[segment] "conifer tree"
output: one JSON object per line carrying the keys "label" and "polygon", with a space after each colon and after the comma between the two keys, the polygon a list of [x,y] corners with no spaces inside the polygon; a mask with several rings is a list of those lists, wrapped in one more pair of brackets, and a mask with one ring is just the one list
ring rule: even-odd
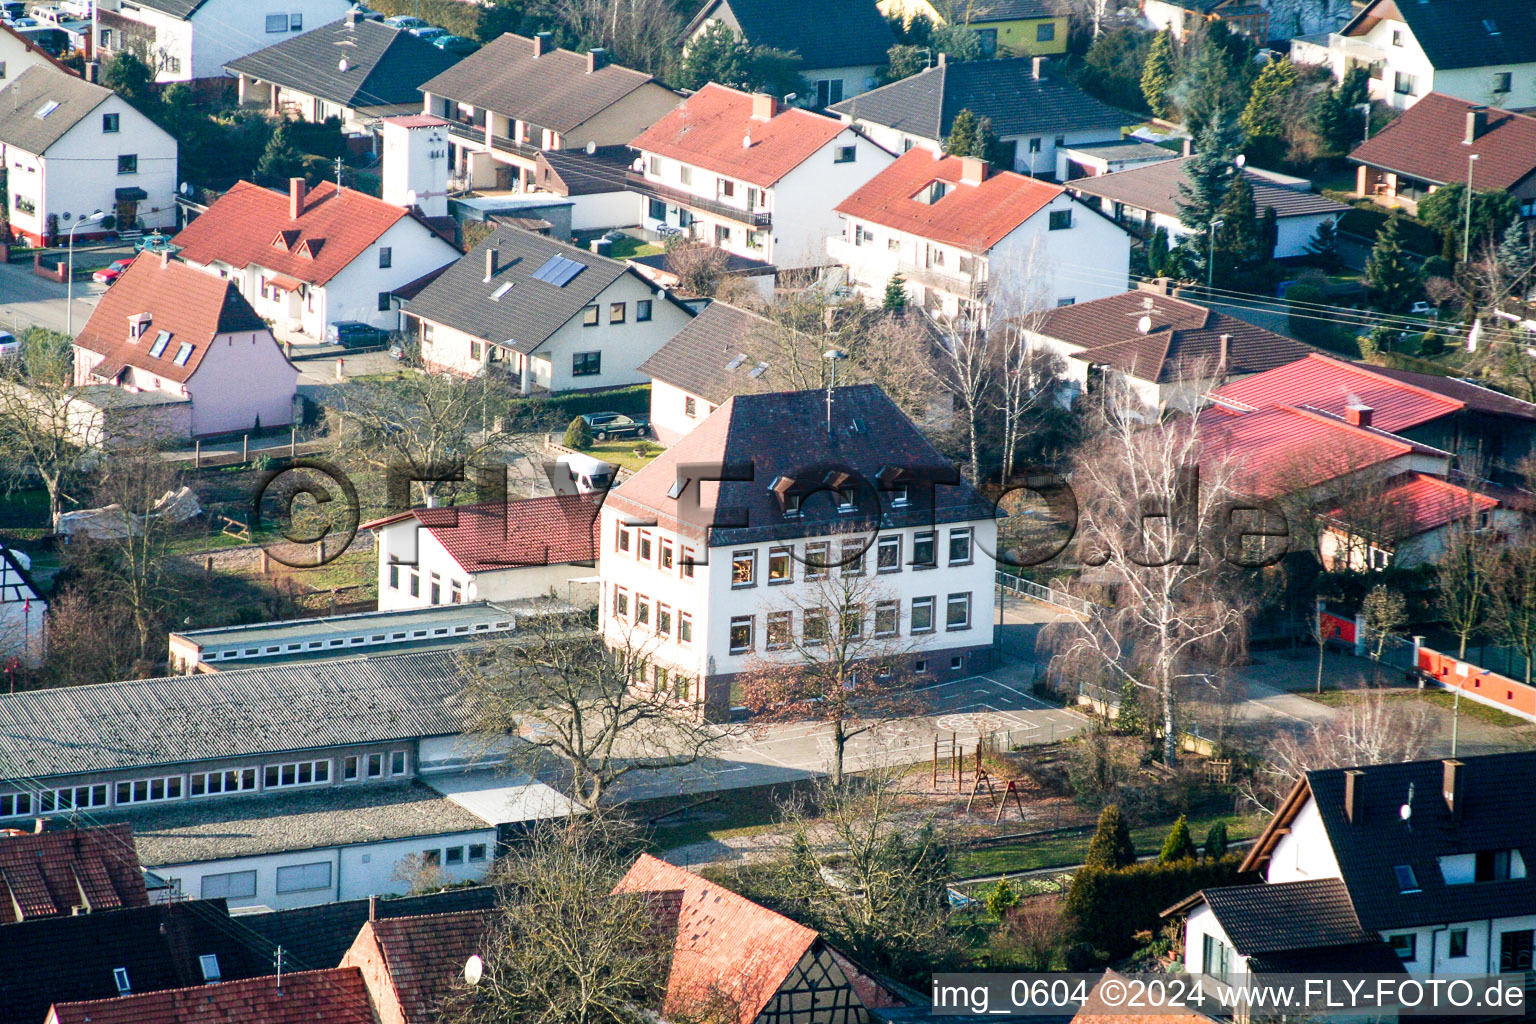
{"label": "conifer tree", "polygon": [[1162,227],[1158,227],[1153,233],[1148,242],[1147,253],[1148,270],[1155,276],[1167,276],[1165,272],[1169,262],[1169,243],[1167,231]]}
{"label": "conifer tree", "polygon": [[1180,221],[1197,235],[1206,231],[1226,195],[1234,175],[1238,135],[1229,119],[1217,110],[1216,115],[1196,138],[1194,155],[1185,162],[1185,180],[1179,183],[1177,203]]}
{"label": "conifer tree", "polygon": [[1129,827],[1117,805],[1108,805],[1101,811],[1095,833],[1090,841],[1085,859],[1085,867],[1111,869],[1129,866],[1136,862],[1136,855],[1130,834]]}
{"label": "conifer tree", "polygon": [[944,152],[949,155],[968,156],[973,154],[978,140],[978,129],[977,120],[973,112],[968,109],[962,109],[954,117],[949,134],[944,141]]}
{"label": "conifer tree", "polygon": [[1185,814],[1181,815],[1168,833],[1158,858],[1159,863],[1171,863],[1195,859],[1197,852]]}
{"label": "conifer tree", "polygon": [[1210,829],[1207,834],[1204,852],[1207,860],[1219,860],[1227,854],[1229,843],[1227,827],[1225,821],[1217,821]]}
{"label": "conifer tree", "polygon": [[1164,116],[1167,110],[1167,96],[1174,83],[1176,68],[1170,32],[1165,30],[1155,35],[1143,66],[1140,82],[1141,92],[1153,116]]}
{"label": "conifer tree", "polygon": [[1378,233],[1375,243],[1366,264],[1366,278],[1370,288],[1373,302],[1380,311],[1391,314],[1406,312],[1419,288],[1419,272],[1408,259],[1402,244],[1401,217],[1395,210]]}
{"label": "conifer tree", "polygon": [[1240,118],[1240,123],[1247,135],[1248,141],[1245,151],[1250,158],[1266,167],[1276,165],[1284,156],[1286,123],[1298,85],[1298,78],[1293,64],[1286,56],[1269,62],[1260,73]]}
{"label": "conifer tree", "polygon": [[[1506,228],[1497,251],[1497,260],[1505,275],[1513,280],[1528,274],[1536,264],[1536,252],[1529,230],[1523,220],[1516,219]],[[1530,281],[1523,281],[1516,289],[1516,295],[1525,295],[1530,289]]]}
{"label": "conifer tree", "polygon": [[905,310],[907,303],[907,296],[905,290],[905,278],[897,271],[891,276],[885,288],[882,305],[883,309],[889,312],[901,312]]}
{"label": "conifer tree", "polygon": [[976,126],[976,137],[969,155],[986,160],[989,164],[993,162],[995,158],[998,142],[990,117],[984,116],[978,119]]}

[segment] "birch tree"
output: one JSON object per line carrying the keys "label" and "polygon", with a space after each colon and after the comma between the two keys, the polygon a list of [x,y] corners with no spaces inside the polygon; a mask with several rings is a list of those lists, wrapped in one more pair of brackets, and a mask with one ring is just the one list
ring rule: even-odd
{"label": "birch tree", "polygon": [[968,460],[972,482],[980,480],[980,444],[978,435],[980,418],[987,405],[998,363],[995,335],[1003,332],[988,332],[980,317],[983,285],[973,280],[971,286],[971,300],[966,306],[968,312],[957,316],[941,318],[942,337],[935,346],[936,351],[932,365],[934,376],[939,384],[964,410],[968,448]]}
{"label": "birch tree", "polygon": [[1029,333],[1037,331],[1047,311],[1049,270],[1037,240],[1020,266],[993,269],[1000,294],[995,297],[990,313],[996,334],[997,380],[992,405],[1002,421],[1003,435],[1001,481],[1006,485],[1011,479],[1026,417],[1052,399],[1055,388],[1065,375],[1065,362],[1060,356],[1030,342]]}

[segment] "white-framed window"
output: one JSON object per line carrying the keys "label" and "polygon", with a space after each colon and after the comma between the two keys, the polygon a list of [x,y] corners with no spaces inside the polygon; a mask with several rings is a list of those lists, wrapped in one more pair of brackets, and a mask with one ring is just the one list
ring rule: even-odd
{"label": "white-framed window", "polygon": [[866,551],[866,543],[863,538],[844,539],[841,544],[841,555],[840,562],[841,570],[844,575],[855,576],[862,575],[864,571],[864,563]]}
{"label": "white-framed window", "polygon": [[750,652],[753,648],[754,642],[754,616],[738,616],[731,618],[729,626],[729,648],[731,654],[741,654]]}
{"label": "white-framed window", "polygon": [[119,995],[125,995],[130,994],[132,990],[131,981],[127,969],[122,967],[116,967],[113,971],[114,984]]}
{"label": "white-framed window", "polygon": [[266,789],[326,784],[330,782],[331,761],[327,759],[321,760],[295,762],[275,765],[267,765],[264,770],[263,784]]}
{"label": "white-framed window", "polygon": [[382,753],[372,753],[367,755],[366,771],[368,779],[383,777],[384,758]]}
{"label": "white-framed window", "polygon": [[924,531],[913,535],[912,556],[912,565],[917,568],[931,568],[936,565],[935,556],[936,531]]}
{"label": "white-framed window", "polygon": [[767,651],[787,649],[792,644],[793,614],[789,611],[768,612],[766,619],[766,629],[765,644]]}
{"label": "white-framed window", "polygon": [[199,964],[201,973],[205,983],[221,981],[221,969],[216,954],[204,954],[199,956]]}
{"label": "white-framed window", "polygon": [[286,14],[270,14],[265,17],[265,32],[269,34],[286,32],[288,29],[288,18]]}
{"label": "white-framed window", "polygon": [[806,608],[802,614],[802,639],[805,644],[813,646],[825,643],[828,635],[827,628],[828,616],[825,608]]}
{"label": "white-framed window", "polygon": [[948,596],[946,611],[946,630],[962,630],[970,628],[971,593],[953,593]]}
{"label": "white-framed window", "polygon": [[328,861],[279,867],[276,873],[276,891],[280,894],[328,889],[331,885],[332,865]]}
{"label": "white-framed window", "polygon": [[827,573],[830,560],[830,546],[828,541],[807,543],[805,550],[805,579],[810,580],[820,579]]}
{"label": "white-framed window", "polygon": [[877,573],[891,573],[901,571],[901,552],[902,540],[899,535],[880,537],[877,547]]}
{"label": "white-framed window", "polygon": [[105,784],[91,785],[45,790],[38,795],[38,809],[40,813],[107,806],[109,787]]}
{"label": "white-framed window", "polygon": [[183,776],[178,775],[166,777],[120,782],[115,785],[114,802],[118,805],[179,799],[183,796]]}
{"label": "white-framed window", "polygon": [[677,638],[680,643],[687,644],[691,644],[693,637],[693,626],[691,613],[679,613]]}
{"label": "white-framed window", "polygon": [[754,586],[756,582],[755,577],[756,551],[735,551],[732,556],[732,569],[731,584],[732,588],[742,588]]}
{"label": "white-framed window", "polygon": [[950,565],[969,564],[972,560],[972,528],[951,529],[949,533],[949,547],[948,560]]}
{"label": "white-framed window", "polygon": [[250,791],[257,789],[256,772],[255,767],[247,767],[208,772],[192,773],[189,779],[189,796],[196,797]]}
{"label": "white-framed window", "polygon": [[400,750],[390,752],[390,774],[397,777],[407,774],[409,766],[408,755],[406,751]]}
{"label": "white-framed window", "polygon": [[12,817],[32,813],[33,800],[31,793],[9,793],[0,795],[0,817]]}
{"label": "white-framed window", "polygon": [[627,618],[629,614],[629,594],[627,589],[622,587],[615,587],[614,592],[613,614],[617,617],[622,618]]}
{"label": "white-framed window", "polygon": [[200,893],[202,899],[237,899],[250,898],[256,895],[257,874],[255,870],[205,875],[201,878]]}
{"label": "white-framed window", "polygon": [[348,755],[343,758],[343,766],[342,781],[356,781],[359,777],[361,762],[360,755]]}
{"label": "white-framed window", "polygon": [[935,597],[931,596],[913,598],[911,605],[911,622],[910,629],[913,634],[932,633],[935,628],[934,614],[935,608]]}
{"label": "white-framed window", "polygon": [[635,623],[640,626],[649,626],[651,622],[651,602],[648,596],[637,594],[635,602]]}
{"label": "white-framed window", "polygon": [[768,584],[781,584],[793,582],[793,550],[789,547],[778,547],[770,549],[768,557]]}
{"label": "white-framed window", "polygon": [[656,611],[656,632],[662,636],[670,636],[672,632],[673,612],[671,606],[657,602]]}
{"label": "white-framed window", "polygon": [[874,632],[877,637],[894,636],[899,633],[900,611],[900,602],[895,600],[877,602],[875,610]]}

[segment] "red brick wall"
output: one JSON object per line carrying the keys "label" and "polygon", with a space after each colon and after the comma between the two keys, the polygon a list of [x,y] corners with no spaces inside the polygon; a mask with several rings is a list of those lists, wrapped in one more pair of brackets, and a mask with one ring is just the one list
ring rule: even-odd
{"label": "red brick wall", "polygon": [[361,972],[376,1019],[382,1024],[411,1024],[405,1017],[373,930],[372,922],[364,924],[352,946],[345,955],[339,967],[357,967]]}

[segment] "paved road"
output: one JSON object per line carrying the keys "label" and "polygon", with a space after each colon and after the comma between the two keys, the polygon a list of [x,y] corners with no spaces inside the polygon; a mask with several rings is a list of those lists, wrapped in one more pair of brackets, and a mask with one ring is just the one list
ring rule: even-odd
{"label": "paved road", "polygon": [[[33,273],[30,263],[0,264],[0,329],[16,332],[34,325],[65,332],[68,322],[65,285],[45,279]],[[105,287],[90,281],[76,281],[74,287],[74,303],[73,328],[77,333],[88,319]],[[95,263],[96,257],[82,253],[77,258],[84,262]]]}

